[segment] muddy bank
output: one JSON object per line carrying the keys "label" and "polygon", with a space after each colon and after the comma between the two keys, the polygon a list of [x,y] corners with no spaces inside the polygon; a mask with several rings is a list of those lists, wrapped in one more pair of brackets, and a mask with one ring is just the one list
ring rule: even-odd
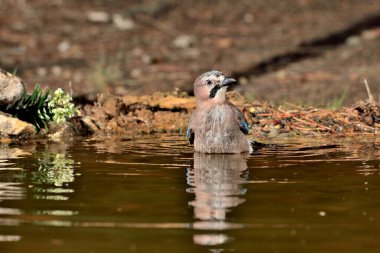
{"label": "muddy bank", "polygon": [[[151,95],[139,96],[130,95],[120,96],[105,95],[101,93],[93,102],[77,99],[77,107],[74,103],[72,96],[61,89],[57,89],[51,95],[49,91],[42,91],[38,84],[31,95],[22,90],[19,98],[15,98],[11,102],[5,95],[10,94],[9,90],[19,92],[15,87],[14,80],[23,85],[20,78],[4,71],[0,79],[2,86],[0,90],[0,97],[5,97],[5,104],[0,107],[0,137],[5,138],[15,138],[24,139],[49,136],[53,139],[61,139],[69,134],[86,135],[112,135],[130,138],[145,134],[172,132],[185,133],[191,112],[196,108],[195,98],[179,91],[168,93],[155,93]],[[377,134],[380,123],[380,107],[371,92],[367,81],[365,85],[368,95],[368,100],[359,102],[350,107],[344,107],[338,110],[310,107],[303,107],[288,103],[277,107],[267,103],[249,102],[246,98],[235,91],[228,93],[228,99],[242,111],[250,126],[251,134],[261,137],[269,137],[305,135],[327,135],[343,136],[361,133]]]}
{"label": "muddy bank", "polygon": [[[338,110],[319,108],[304,108],[290,103],[275,107],[267,103],[251,103],[237,93],[229,93],[230,100],[242,110],[250,125],[250,134],[259,138],[297,136],[323,135],[346,136],[360,134],[378,134],[380,129],[380,108],[375,101],[361,101],[350,107],[345,107]],[[82,109],[82,117],[75,120],[80,133],[103,135],[122,135],[126,137],[135,137],[140,135],[161,132],[170,132],[185,133],[190,115],[195,106],[195,97],[181,96],[177,94],[161,93],[156,93],[150,96],[128,96],[118,97],[112,96],[106,97],[100,96],[94,105],[85,105]]]}

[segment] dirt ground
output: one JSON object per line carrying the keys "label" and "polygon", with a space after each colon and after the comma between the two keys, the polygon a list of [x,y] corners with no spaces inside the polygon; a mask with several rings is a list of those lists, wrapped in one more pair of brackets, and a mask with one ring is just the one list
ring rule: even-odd
{"label": "dirt ground", "polygon": [[[336,110],[308,107],[301,107],[290,104],[274,107],[269,104],[250,103],[247,99],[237,93],[228,93],[229,100],[243,112],[249,124],[252,137],[260,141],[270,141],[273,137],[314,136],[347,137],[367,134],[376,138],[380,130],[380,108],[378,101],[362,101],[351,107],[346,107]],[[98,136],[121,136],[132,138],[147,134],[158,133],[180,133],[185,136],[189,118],[196,105],[194,97],[174,95],[170,93],[155,93],[151,95],[135,96],[131,95],[119,96],[99,96],[95,105],[86,105],[82,108],[81,117],[74,118],[74,128],[76,132],[82,135],[92,134]]]}
{"label": "dirt ground", "polygon": [[63,87],[68,89],[70,82],[76,96],[83,95],[91,99],[98,93],[124,95],[134,95],[151,94],[156,91],[183,91],[191,94],[193,80],[204,71],[217,69],[237,78],[240,83],[238,90],[250,100],[269,101],[276,103],[291,102],[300,104],[330,106],[348,105],[367,97],[362,79],[367,78],[375,97],[380,93],[380,61],[380,6],[377,1],[363,0],[334,1],[328,0],[306,0],[226,1],[177,1],[171,0],[145,1],[33,0],[1,0],[0,5],[0,67],[12,72],[15,68],[31,90],[36,82],[52,88]]}

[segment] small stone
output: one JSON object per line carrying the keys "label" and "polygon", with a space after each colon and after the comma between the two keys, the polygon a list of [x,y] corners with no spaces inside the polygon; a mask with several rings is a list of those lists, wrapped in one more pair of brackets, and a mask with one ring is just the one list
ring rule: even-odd
{"label": "small stone", "polygon": [[20,137],[28,137],[33,136],[36,134],[36,130],[34,126],[31,124],[9,116],[1,115],[0,116],[0,134],[1,136]]}
{"label": "small stone", "polygon": [[118,14],[114,14],[112,19],[114,24],[118,29],[123,30],[131,30],[135,28],[135,24],[133,20],[128,18],[124,18],[122,15]]}
{"label": "small stone", "polygon": [[356,46],[360,44],[361,42],[361,40],[359,36],[350,36],[352,37],[348,37],[346,41],[346,44],[352,46]]}
{"label": "small stone", "polygon": [[131,77],[136,79],[141,77],[142,75],[142,70],[138,68],[134,68],[133,70],[132,68],[131,74],[130,72]]}
{"label": "small stone", "polygon": [[245,16],[243,17],[245,22],[248,23],[252,23],[254,19],[254,17],[251,13],[247,13],[243,15]]}
{"label": "small stone", "polygon": [[98,127],[89,116],[87,116],[81,119],[81,120],[83,124],[87,127],[90,132],[94,133],[100,129]]}
{"label": "small stone", "polygon": [[53,75],[58,77],[61,76],[62,72],[62,68],[59,66],[56,65],[51,68],[51,73],[52,71]]}
{"label": "small stone", "polygon": [[87,14],[87,19],[92,22],[97,23],[105,23],[109,21],[110,19],[110,15],[107,13],[103,11],[89,11]]}
{"label": "small stone", "polygon": [[194,38],[192,36],[186,35],[180,35],[173,41],[173,45],[174,47],[182,49],[190,47],[194,42]]}
{"label": "small stone", "polygon": [[141,59],[144,64],[151,64],[153,62],[153,58],[149,55],[146,54],[142,55]]}
{"label": "small stone", "polygon": [[70,49],[71,45],[71,43],[69,41],[65,40],[61,42],[60,42],[58,46],[57,47],[58,51],[62,53],[66,52]]}
{"label": "small stone", "polygon": [[0,105],[3,105],[10,104],[20,99],[25,92],[25,88],[23,83],[22,83],[21,79],[1,69],[0,70]]}
{"label": "small stone", "polygon": [[45,77],[46,76],[48,72],[46,68],[42,67],[38,67],[36,71],[38,73],[36,74],[42,77]]}
{"label": "small stone", "polygon": [[223,38],[215,41],[215,46],[222,49],[230,48],[232,46],[233,42],[230,38]]}
{"label": "small stone", "polygon": [[379,39],[380,37],[380,28],[374,28],[376,29],[371,29],[363,31],[361,35],[362,38],[366,40],[372,40]]}

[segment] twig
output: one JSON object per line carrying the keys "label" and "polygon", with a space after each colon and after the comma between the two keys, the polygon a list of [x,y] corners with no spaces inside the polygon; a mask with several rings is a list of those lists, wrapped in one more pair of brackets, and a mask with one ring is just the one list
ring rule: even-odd
{"label": "twig", "polygon": [[302,107],[294,104],[293,103],[285,102],[285,104],[287,104],[291,106],[302,110]]}
{"label": "twig", "polygon": [[371,104],[375,104],[375,102],[369,86],[367,80],[368,79],[364,79],[364,83],[368,94],[369,101]]}
{"label": "twig", "polygon": [[278,109],[278,111],[286,115],[286,116],[283,117],[294,117],[295,115],[299,115],[302,113],[298,111],[296,111],[293,113],[288,112],[282,109]]}
{"label": "twig", "polygon": [[303,120],[304,120],[311,123],[312,124],[313,124],[319,127],[324,128],[328,130],[332,130],[331,128],[324,125],[318,123],[311,119],[307,117],[303,118]]}
{"label": "twig", "polygon": [[306,127],[302,125],[298,124],[294,122],[291,126],[291,127],[296,129],[302,132],[308,131],[309,132],[315,131],[320,129],[315,129],[308,127]]}
{"label": "twig", "polygon": [[295,119],[297,121],[307,125],[312,125],[319,127],[324,129],[322,130],[331,130],[331,128],[320,125],[318,123],[314,122],[310,122],[300,119],[296,117],[293,117],[293,119]]}

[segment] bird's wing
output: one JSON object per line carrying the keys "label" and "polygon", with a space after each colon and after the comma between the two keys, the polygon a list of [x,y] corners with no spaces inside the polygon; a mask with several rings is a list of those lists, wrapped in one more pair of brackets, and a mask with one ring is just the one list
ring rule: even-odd
{"label": "bird's wing", "polygon": [[193,144],[194,143],[195,133],[194,134],[192,127],[191,129],[192,124],[192,120],[194,113],[194,111],[191,115],[188,123],[187,134],[186,133],[187,139],[188,139],[190,144]]}
{"label": "bird's wing", "polygon": [[231,105],[232,107],[235,115],[238,121],[240,128],[240,129],[244,134],[248,134],[249,130],[249,126],[247,121],[244,115],[237,107],[232,104]]}

